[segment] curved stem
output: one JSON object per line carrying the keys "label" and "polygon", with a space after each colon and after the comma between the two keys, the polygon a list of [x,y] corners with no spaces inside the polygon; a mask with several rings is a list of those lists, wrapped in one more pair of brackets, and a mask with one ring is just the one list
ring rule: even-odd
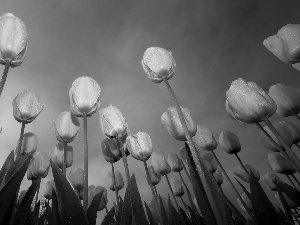
{"label": "curved stem", "polygon": [[21,149],[23,138],[25,127],[25,123],[24,121],[20,124],[22,124],[21,127],[20,137],[19,137],[17,150],[16,155],[16,159],[18,159],[20,157]]}
{"label": "curved stem", "polygon": [[5,84],[9,68],[10,68],[10,62],[6,62],[4,71],[2,77],[1,81],[0,82],[0,98]]}
{"label": "curved stem", "polygon": [[64,150],[63,159],[63,171],[62,169],[63,173],[63,174],[66,178],[66,169],[67,155],[67,144],[68,143],[64,142],[64,148],[63,152]]}
{"label": "curved stem", "polygon": [[246,168],[242,162],[240,158],[237,153],[235,155],[241,165],[244,170],[248,175],[249,176],[250,175]]}
{"label": "curved stem", "polygon": [[186,184],[183,179],[181,172],[178,172],[180,176],[182,182],[185,188],[186,192],[188,196],[188,197],[191,207],[195,214],[196,215],[197,210],[196,210],[194,205],[193,202],[191,194]]}
{"label": "curved stem", "polygon": [[127,186],[129,185],[130,177],[129,169],[126,156],[125,151],[125,149],[121,147],[121,149],[119,145],[120,144],[122,144],[121,139],[120,141],[119,137],[117,137],[117,140],[119,143],[117,143],[117,145],[122,155],[124,167],[125,167],[126,176]]}
{"label": "curved stem", "polygon": [[118,215],[119,207],[119,200],[118,196],[117,183],[116,181],[114,168],[113,163],[111,163],[112,169],[112,177],[114,184],[115,193],[116,197],[116,204],[117,202],[116,211],[116,215]]}
{"label": "curved stem", "polygon": [[173,191],[169,180],[167,174],[165,176],[170,189],[172,195],[177,209],[178,213],[180,213],[179,207],[175,196]]}
{"label": "curved stem", "polygon": [[286,176],[287,178],[291,184],[296,190],[297,188],[291,179],[287,174]]}
{"label": "curved stem", "polygon": [[87,213],[88,199],[88,150],[87,133],[87,114],[85,113],[83,113],[83,117],[84,135],[84,179],[83,196],[83,206],[85,213]]}

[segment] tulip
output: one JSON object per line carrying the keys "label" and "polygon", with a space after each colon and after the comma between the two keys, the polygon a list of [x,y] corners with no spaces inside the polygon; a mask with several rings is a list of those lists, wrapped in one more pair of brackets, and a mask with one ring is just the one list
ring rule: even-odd
{"label": "tulip", "polygon": [[162,176],[169,174],[171,172],[171,168],[163,156],[156,152],[153,152],[152,156],[151,157],[152,167],[153,165],[154,170]]}
{"label": "tulip", "polygon": [[300,141],[300,127],[295,124],[291,122],[285,122],[287,121],[283,122],[291,129],[292,133],[293,140],[293,144],[298,145],[298,144]]}
{"label": "tulip", "polygon": [[168,163],[170,166],[172,171],[175,172],[181,172],[179,171],[183,170],[183,163],[182,161],[177,154],[173,153],[169,153],[168,156],[168,160],[167,158]]}
{"label": "tulip", "polygon": [[184,195],[184,191],[182,183],[175,177],[172,179],[171,180],[171,186],[175,196],[180,197]]}
{"label": "tulip", "polygon": [[213,174],[215,179],[219,186],[221,186],[223,183],[223,176],[220,166],[218,166],[217,169],[214,174]]}
{"label": "tulip", "polygon": [[126,145],[131,155],[136,159],[142,161],[147,161],[150,157],[153,151],[152,141],[150,137],[147,133],[143,132],[139,132],[135,135],[132,135],[127,137],[126,141]]}
{"label": "tulip", "polygon": [[107,182],[110,190],[115,191],[115,187],[116,185],[116,190],[118,191],[122,189],[124,187],[124,183],[123,178],[120,172],[119,171],[115,171],[115,182],[113,181],[113,177],[111,172],[108,173]]}
{"label": "tulip", "polygon": [[[250,211],[253,211],[252,203],[245,193],[244,193],[241,195],[243,200],[246,204],[246,205]],[[246,211],[243,205],[241,204],[240,199],[237,199],[237,201],[240,207],[245,211]],[[249,190],[248,191],[249,193]]]}
{"label": "tulip", "polygon": [[[283,193],[285,199],[287,204],[290,209],[294,209],[298,207],[300,205],[298,204],[290,198],[285,194]],[[281,202],[278,192],[277,194],[276,192],[275,196],[278,201]]]}
{"label": "tulip", "polygon": [[17,202],[16,203],[16,204],[17,209],[20,205],[23,199],[26,194],[27,191],[25,190],[21,190],[23,191],[20,191]]}
{"label": "tulip", "polygon": [[64,151],[64,144],[62,143],[57,143],[55,146],[53,158],[52,159],[55,164],[61,169],[63,169],[64,156],[64,152],[66,153],[66,168],[71,167],[73,163],[73,147],[71,146],[67,146],[66,150]]}
{"label": "tulip", "polygon": [[277,152],[273,152],[273,153],[268,154],[268,158],[269,164],[272,170],[277,173],[281,173],[287,175],[291,175],[295,173],[296,172],[295,168],[281,153]]}
{"label": "tulip", "polygon": [[208,151],[212,151],[216,149],[218,145],[218,143],[215,139],[212,132],[209,128],[205,126],[197,125],[197,130],[196,135],[192,138],[194,142],[195,145],[204,150]]}
{"label": "tulip", "polygon": [[68,111],[64,111],[59,115],[55,121],[53,121],[53,129],[54,129],[57,140],[61,142],[68,143],[72,142],[77,135],[78,131],[79,131],[80,125],[78,118],[72,113]]}
{"label": "tulip", "polygon": [[84,183],[84,170],[82,168],[78,168],[76,169],[72,171],[71,170],[68,177],[69,181],[75,189],[81,191],[83,189]]}
{"label": "tulip", "polygon": [[282,182],[281,180],[276,174],[272,173],[266,173],[268,174],[264,174],[266,175],[262,177],[266,184],[268,188],[272,191],[277,191],[277,188],[276,183],[278,182]]}
{"label": "tulip", "polygon": [[215,158],[212,153],[208,152],[206,152],[205,154],[204,152],[202,159],[204,164],[210,172],[212,174],[217,170],[218,166],[218,164]]}
{"label": "tulip", "polygon": [[34,151],[37,149],[38,142],[38,138],[37,137],[34,133],[28,132],[23,135],[22,145],[21,146],[20,155],[24,155],[29,152]]}
{"label": "tulip", "polygon": [[51,181],[47,181],[46,183],[44,197],[49,200],[52,199],[52,192],[53,188],[55,191],[55,184],[54,180],[49,180]]}
{"label": "tulip", "polygon": [[251,170],[254,176],[257,180],[260,180],[260,174],[258,170],[254,169],[251,165],[247,164],[245,164],[245,168],[247,169],[248,173],[240,166],[239,166],[235,169],[234,174],[242,180],[248,183],[250,183],[250,181],[249,176]]}
{"label": "tulip", "polygon": [[300,25],[298,24],[288,24],[281,28],[276,35],[271,36],[264,40],[263,45],[284,63],[298,63],[300,60]]}
{"label": "tulip", "polygon": [[152,185],[156,186],[161,180],[161,175],[154,170],[153,166],[148,166],[147,168],[150,176],[150,180],[152,184]]}
{"label": "tulip", "polygon": [[235,133],[228,131],[222,131],[219,137],[219,142],[220,146],[226,153],[231,154],[237,154],[241,149],[241,145],[238,137]]}
{"label": "tulip", "polygon": [[127,130],[128,126],[126,120],[123,115],[122,112],[116,107],[111,105],[99,111],[100,119],[100,123],[101,129],[104,135],[109,138],[123,137]]}
{"label": "tulip", "polygon": [[94,190],[98,193],[99,193],[98,188],[103,188],[103,194],[101,199],[100,204],[98,208],[98,211],[100,211],[104,209],[105,208],[106,208],[108,202],[107,193],[107,189],[105,187],[101,187],[99,186]]}
{"label": "tulip", "polygon": [[164,78],[168,80],[173,76],[175,69],[176,64],[171,52],[159,47],[150,47],[144,53],[142,61],[141,61],[143,69],[148,76],[153,82],[158,83],[162,82]]}
{"label": "tulip", "polygon": [[300,113],[300,89],[294,87],[289,85],[278,83],[278,84],[271,86],[269,90],[269,94],[272,99],[276,102],[277,106],[277,108],[276,113],[281,116],[285,117],[293,115]]}
{"label": "tulip", "polygon": [[87,189],[89,189],[88,206],[89,207],[91,205],[92,201],[96,194],[101,193],[99,192],[103,191],[101,200],[98,208],[97,211],[101,211],[102,210],[106,207],[107,203],[107,192],[106,188],[100,186],[94,187],[96,186],[92,185]]}
{"label": "tulip", "polygon": [[228,106],[232,112],[233,116],[239,121],[247,123],[255,123],[260,122],[267,119],[275,113],[276,109],[276,104],[274,100],[261,88],[256,84],[252,82],[246,82],[240,78],[231,83],[230,89],[226,93],[226,98],[228,102]]}
{"label": "tulip", "polygon": [[35,180],[39,178],[39,177],[44,178],[47,176],[50,168],[50,157],[44,152],[39,152],[35,153],[34,157],[31,162],[28,168],[27,172],[27,176],[28,180]]}
{"label": "tulip", "polygon": [[120,148],[119,144],[120,144],[117,139],[109,139],[107,138],[101,142],[101,146],[102,152],[104,158],[107,162],[114,163],[121,159],[122,155],[121,156]]}

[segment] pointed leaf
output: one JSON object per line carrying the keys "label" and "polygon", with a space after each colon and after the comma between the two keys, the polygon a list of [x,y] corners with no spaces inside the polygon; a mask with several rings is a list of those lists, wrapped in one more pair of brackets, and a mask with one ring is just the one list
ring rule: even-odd
{"label": "pointed leaf", "polygon": [[131,192],[131,183],[130,180],[127,186],[124,198],[122,209],[121,220],[121,224],[131,224],[132,220],[132,216],[131,201],[131,196],[130,198]]}
{"label": "pointed leaf", "polygon": [[46,201],[45,200],[46,214],[46,220],[49,222],[46,224],[51,225],[52,225],[51,220],[51,208],[48,202]]}
{"label": "pointed leaf", "polygon": [[52,202],[51,219],[51,225],[59,225],[60,223],[60,219],[58,211],[58,202],[56,192],[53,188],[52,191]]}
{"label": "pointed leaf", "polygon": [[180,214],[176,211],[171,202],[171,200],[169,194],[168,195],[168,224],[171,225],[181,225],[185,224]]}
{"label": "pointed leaf", "polygon": [[156,225],[156,223],[151,211],[149,207],[146,203],[145,201],[144,203],[146,210],[147,215],[149,223],[151,224],[149,225]]}
{"label": "pointed leaf", "polygon": [[159,194],[158,199],[159,207],[160,211],[160,215],[162,219],[164,225],[168,224],[168,219],[165,207],[164,206],[161,196]]}
{"label": "pointed leaf", "polygon": [[223,194],[225,200],[228,207],[231,211],[233,213],[234,217],[241,221],[244,224],[246,224],[246,220],[245,218],[240,212],[224,194],[224,196]]}
{"label": "pointed leaf", "polygon": [[188,212],[191,216],[191,218],[192,224],[199,225],[197,224],[204,225],[205,225],[204,221],[200,220],[202,219],[196,215],[195,215],[193,210],[189,205],[185,203],[185,206],[188,211]]}
{"label": "pointed leaf", "polygon": [[14,162],[14,152],[13,149],[6,159],[1,169],[0,174],[0,184],[1,184],[6,173],[11,167]]}
{"label": "pointed leaf", "polygon": [[277,188],[279,188],[281,192],[283,192],[285,194],[296,203],[300,205],[300,192],[298,190],[287,184],[282,182],[277,182],[276,184]]}
{"label": "pointed leaf", "polygon": [[95,225],[96,223],[97,213],[101,200],[103,193],[103,189],[101,192],[96,194],[93,199],[92,202],[87,211],[87,215],[89,223],[89,225]]}
{"label": "pointed leaf", "polygon": [[251,196],[251,195],[243,184],[237,179],[235,178],[237,177],[234,177],[237,182],[238,182],[241,187],[243,191],[250,200]]}
{"label": "pointed leaf", "polygon": [[180,207],[179,206],[180,210],[179,208],[181,216],[183,219],[185,223],[185,224],[190,225],[192,224],[188,217],[187,216],[184,210]]}
{"label": "pointed leaf", "polygon": [[[116,224],[116,222],[114,218],[115,213],[115,209],[113,206],[110,211],[105,215],[104,219],[101,224],[102,225],[112,225]],[[132,222],[128,223],[131,224],[131,223]]]}
{"label": "pointed leaf", "polygon": [[292,223],[293,221],[293,219],[291,211],[282,192],[281,192],[280,188],[277,188],[277,192],[279,196],[281,202],[285,213],[285,215]]}

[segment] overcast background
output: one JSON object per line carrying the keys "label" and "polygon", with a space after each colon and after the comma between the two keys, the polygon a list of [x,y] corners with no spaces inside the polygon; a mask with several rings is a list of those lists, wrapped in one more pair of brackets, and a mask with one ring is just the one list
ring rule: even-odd
{"label": "overcast background", "polygon": [[[230,130],[238,135],[242,144],[241,159],[260,170],[262,176],[269,171],[266,157],[269,152],[260,144],[260,133],[256,126],[241,124],[230,119],[225,110],[225,93],[233,80],[239,78],[258,83],[267,93],[270,86],[281,82],[300,87],[300,73],[289,65],[281,62],[262,45],[263,40],[276,33],[283,26],[290,23],[300,23],[300,4],[298,0],[281,1],[267,0],[198,0],[147,1],[135,0],[122,1],[112,0],[53,0],[49,1],[29,0],[0,0],[0,15],[9,12],[22,19],[26,24],[29,36],[28,50],[26,58],[21,66],[11,69],[0,100],[0,125],[3,129],[0,135],[0,166],[11,150],[15,148],[19,135],[21,124],[14,120],[11,103],[14,97],[23,90],[33,91],[39,95],[46,106],[36,120],[26,126],[25,132],[35,132],[39,141],[38,150],[53,155],[54,146],[57,142],[51,125],[52,121],[63,111],[69,110],[69,98],[68,93],[73,81],[80,76],[89,76],[94,78],[101,87],[101,108],[106,107],[110,104],[117,106],[125,116],[132,132],[145,131],[151,136],[155,150],[165,156],[171,152],[178,153],[183,143],[178,142],[169,135],[160,121],[161,114],[169,107],[174,105],[163,83],[155,84],[147,78],[140,63],[144,52],[148,47],[162,47],[172,52],[177,65],[175,74],[170,83],[182,106],[190,109],[194,121],[198,124],[209,126],[217,139],[222,130]],[[89,184],[99,185],[107,187],[106,178],[111,166],[103,159],[99,142],[104,139],[99,124],[99,115],[97,111],[88,121],[89,165]],[[136,174],[139,190],[144,201],[149,202],[151,193],[146,181],[141,162],[128,156],[130,172]],[[74,162],[72,168],[83,167],[83,129],[81,128],[77,137],[72,144],[74,151]],[[238,164],[237,160],[225,154],[220,148],[215,152],[232,178]],[[168,188],[164,178],[157,187],[162,196],[167,196]],[[236,203],[236,199],[225,181],[223,188],[232,201]],[[109,209],[116,197],[112,191],[108,191]],[[40,193],[43,194],[45,182],[53,177],[50,171],[49,176],[43,180]],[[125,176],[124,168],[120,160],[115,166]],[[21,190],[27,188],[30,184],[25,177]],[[271,118],[272,122],[283,121],[275,115]],[[284,120],[297,122],[292,117]],[[97,215],[102,220],[104,211]],[[170,173],[170,178],[177,175]],[[124,195],[124,188],[119,194]]]}

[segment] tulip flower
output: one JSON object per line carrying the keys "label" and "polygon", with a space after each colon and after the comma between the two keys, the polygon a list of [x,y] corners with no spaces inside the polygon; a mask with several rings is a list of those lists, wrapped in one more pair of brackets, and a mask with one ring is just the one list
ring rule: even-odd
{"label": "tulip flower", "polygon": [[[250,211],[253,211],[252,203],[245,193],[244,193],[241,195],[243,200],[246,204],[246,205]],[[246,210],[242,204],[241,203],[240,199],[237,199],[237,201],[240,207],[245,211],[246,211]],[[250,193],[249,189],[248,192]]]}
{"label": "tulip flower", "polygon": [[153,166],[148,166],[150,167],[147,167],[150,177],[150,182],[151,180],[152,185],[156,186],[161,180],[161,175],[154,170]]}
{"label": "tulip flower", "polygon": [[171,168],[163,156],[156,152],[153,152],[151,158],[152,165],[155,171],[161,175],[162,176],[163,176],[170,173],[171,172]]}
{"label": "tulip flower", "polygon": [[62,143],[58,143],[55,145],[54,154],[52,158],[53,162],[61,169],[63,169],[64,155],[64,151],[66,154],[66,168],[71,167],[73,163],[73,147],[71,146],[67,146],[66,150],[64,150],[64,144]]}
{"label": "tulip flower", "polygon": [[121,190],[124,186],[124,183],[123,178],[120,172],[119,171],[115,171],[115,182],[113,181],[113,177],[111,172],[108,173],[107,181],[109,189],[113,191],[115,191],[115,187],[117,191]]}
{"label": "tulip flower", "polygon": [[55,184],[54,180],[49,180],[51,181],[47,181],[46,184],[45,188],[44,197],[49,200],[52,199],[52,190],[55,189]]}
{"label": "tulip flower", "polygon": [[[176,140],[181,141],[187,141],[183,127],[180,120],[179,115],[175,107],[171,107],[167,109],[167,111],[162,114],[161,118],[161,122],[166,128],[170,135],[174,137]],[[188,129],[189,133],[193,136],[195,135],[197,131],[197,127],[194,123],[189,111],[187,108],[183,108],[181,107],[182,112],[183,112]]]}
{"label": "tulip flower", "polygon": [[38,138],[37,137],[34,133],[28,132],[23,135],[23,138],[21,147],[20,151],[20,155],[24,155],[29,152],[34,151],[37,149],[38,142]]}
{"label": "tulip flower", "polygon": [[162,82],[164,78],[168,80],[169,79],[173,76],[175,69],[176,64],[171,52],[159,47],[150,47],[144,53],[142,61],[141,61],[143,69],[148,76],[153,82],[158,83]]}
{"label": "tulip flower", "polygon": [[16,203],[16,204],[17,209],[20,205],[23,199],[26,194],[27,191],[25,190],[21,190],[23,191],[20,191],[17,202]]}
{"label": "tulip flower", "polygon": [[203,162],[206,167],[210,172],[212,174],[217,170],[218,164],[215,158],[211,152],[207,152],[203,154],[202,158]]}
{"label": "tulip flower", "polygon": [[217,169],[214,174],[213,174],[215,179],[219,186],[221,186],[223,183],[223,176],[222,172],[220,168],[220,166],[218,166]]}
{"label": "tulip flower", "polygon": [[117,139],[108,139],[108,138],[104,140],[101,143],[102,154],[104,158],[107,162],[114,163],[118,161],[122,156],[120,151],[120,147],[119,144],[120,144]]}
{"label": "tulip flower", "polygon": [[35,180],[39,178],[39,177],[44,178],[47,176],[50,168],[50,157],[44,152],[38,152],[36,153],[35,153],[34,157],[31,162],[27,170],[27,176],[28,180]]}
{"label": "tulip flower", "polygon": [[269,94],[272,99],[276,102],[277,106],[277,108],[276,113],[280,116],[286,117],[289,116],[295,115],[299,113],[300,113],[300,89],[294,87],[289,85],[285,84],[278,83],[278,84],[271,86],[269,90]]}
{"label": "tulip flower", "polygon": [[240,78],[231,83],[231,85],[228,91],[226,91],[226,98],[228,102],[228,106],[237,120],[247,123],[253,123],[260,122],[267,119],[275,113],[276,109],[276,104],[274,100],[261,88],[255,83],[251,82],[246,82]]}
{"label": "tulip flower", "polygon": [[182,197],[184,195],[184,191],[182,183],[175,177],[172,179],[171,180],[171,186],[175,196],[180,197]]}
{"label": "tulip flower", "polygon": [[285,122],[287,121],[283,122],[291,129],[292,133],[293,140],[293,144],[298,145],[298,144],[300,141],[300,127],[295,124],[291,122]]}
{"label": "tulip flower", "polygon": [[247,169],[248,173],[245,171],[243,167],[239,166],[235,169],[234,174],[242,180],[248,183],[250,183],[249,175],[251,170],[254,176],[257,180],[260,180],[260,174],[258,170],[254,169],[251,165],[247,164],[245,164],[245,168]]}
{"label": "tulip flower", "polygon": [[284,63],[288,63],[292,64],[300,62],[300,25],[298,24],[288,24],[281,28],[276,35],[271,36],[264,40],[263,45]]}
{"label": "tulip flower", "polygon": [[152,141],[150,137],[147,133],[143,132],[139,132],[135,135],[127,136],[126,145],[131,155],[136,159],[142,161],[147,161],[151,155],[153,151]]}
{"label": "tulip flower", "polygon": [[277,188],[276,183],[278,182],[282,182],[281,180],[276,174],[272,173],[268,173],[266,174],[262,177],[266,184],[269,189],[269,190],[273,191],[277,191]]}
{"label": "tulip flower", "polygon": [[177,154],[173,153],[170,153],[169,152],[167,161],[170,166],[172,171],[175,172],[181,172],[179,171],[183,170],[183,163],[182,161]]}
{"label": "tulip flower", "polygon": [[83,188],[84,184],[84,171],[82,168],[78,168],[76,169],[72,171],[71,170],[68,177],[69,181],[76,190],[80,190],[80,192]]}
{"label": "tulip flower", "polygon": [[207,151],[212,151],[216,149],[218,145],[218,143],[215,139],[212,132],[209,128],[205,126],[197,125],[197,130],[196,135],[192,138],[193,140],[195,145],[200,148]]}
{"label": "tulip flower", "polygon": [[295,173],[296,171],[294,167],[281,153],[277,152],[273,152],[273,153],[268,154],[268,158],[269,164],[272,170],[277,173],[281,173],[287,175],[291,175]]}
{"label": "tulip flower", "polygon": [[220,146],[226,153],[231,154],[237,154],[241,149],[241,145],[238,137],[235,133],[228,131],[222,131],[219,137],[219,142]]}

